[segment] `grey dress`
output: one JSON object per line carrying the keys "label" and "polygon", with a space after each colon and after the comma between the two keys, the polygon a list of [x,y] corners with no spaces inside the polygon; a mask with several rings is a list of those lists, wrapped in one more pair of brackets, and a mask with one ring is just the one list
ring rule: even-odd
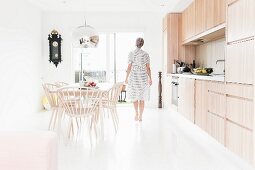
{"label": "grey dress", "polygon": [[128,81],[127,94],[128,99],[132,101],[141,100],[148,101],[150,98],[150,89],[148,81],[148,75],[146,69],[146,64],[148,64],[150,63],[150,59],[148,53],[138,48],[137,49],[131,52],[130,53],[128,59],[128,63],[132,65],[131,68],[131,70]]}

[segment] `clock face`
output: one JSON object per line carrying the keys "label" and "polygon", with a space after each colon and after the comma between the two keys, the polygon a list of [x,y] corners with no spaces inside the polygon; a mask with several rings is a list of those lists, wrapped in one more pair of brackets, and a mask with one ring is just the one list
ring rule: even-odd
{"label": "clock face", "polygon": [[53,47],[57,47],[58,46],[58,42],[56,41],[55,41],[52,43]]}

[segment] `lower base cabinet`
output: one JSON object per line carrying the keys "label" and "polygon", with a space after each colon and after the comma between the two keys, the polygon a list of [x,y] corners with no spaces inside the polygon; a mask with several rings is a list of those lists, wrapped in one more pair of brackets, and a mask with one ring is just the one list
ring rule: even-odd
{"label": "lower base cabinet", "polygon": [[195,124],[201,128],[202,129],[206,131],[207,129],[207,117],[208,105],[207,107],[208,99],[208,81],[198,80],[196,80],[195,83]]}
{"label": "lower base cabinet", "polygon": [[227,121],[226,124],[226,147],[237,154],[238,155],[252,164],[253,162],[253,132],[234,123],[229,121]]}
{"label": "lower base cabinet", "polygon": [[179,78],[179,82],[178,93],[179,97],[178,102],[178,112],[180,113],[189,120],[194,123],[194,109],[195,103],[194,105],[195,98],[194,94],[195,84],[195,80],[193,79],[183,78]]}
{"label": "lower base cabinet", "polygon": [[207,132],[219,142],[224,145],[225,143],[225,119],[221,117],[219,117],[219,116],[212,113],[208,112],[207,117]]}
{"label": "lower base cabinet", "polygon": [[219,142],[232,151],[251,164],[255,165],[254,151],[255,151],[254,141],[255,137],[253,134],[254,128],[254,110],[253,89],[253,85],[249,85],[233,83],[227,83],[202,80],[197,80],[185,78],[179,78],[179,95],[178,112],[183,115],[209,134]]}

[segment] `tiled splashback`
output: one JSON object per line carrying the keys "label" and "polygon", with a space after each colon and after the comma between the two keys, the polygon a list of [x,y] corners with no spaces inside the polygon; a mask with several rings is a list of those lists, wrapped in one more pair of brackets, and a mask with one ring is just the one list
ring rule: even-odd
{"label": "tiled splashback", "polygon": [[219,60],[225,60],[225,46],[226,46],[225,42],[225,38],[221,39],[204,44],[200,45],[196,47],[196,56],[195,61],[196,59],[196,65],[199,67],[209,67],[214,69],[214,73],[217,74],[221,74],[225,73],[223,71],[225,68],[225,63],[223,62],[218,62],[218,64],[216,64],[216,61]]}

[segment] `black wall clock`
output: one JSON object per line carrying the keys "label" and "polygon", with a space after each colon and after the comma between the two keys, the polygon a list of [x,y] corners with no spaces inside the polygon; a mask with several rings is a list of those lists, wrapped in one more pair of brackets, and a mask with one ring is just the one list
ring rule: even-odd
{"label": "black wall clock", "polygon": [[60,34],[55,30],[54,30],[48,35],[49,45],[49,62],[53,62],[53,64],[57,67],[60,62],[62,61],[61,54],[61,43],[62,39]]}

